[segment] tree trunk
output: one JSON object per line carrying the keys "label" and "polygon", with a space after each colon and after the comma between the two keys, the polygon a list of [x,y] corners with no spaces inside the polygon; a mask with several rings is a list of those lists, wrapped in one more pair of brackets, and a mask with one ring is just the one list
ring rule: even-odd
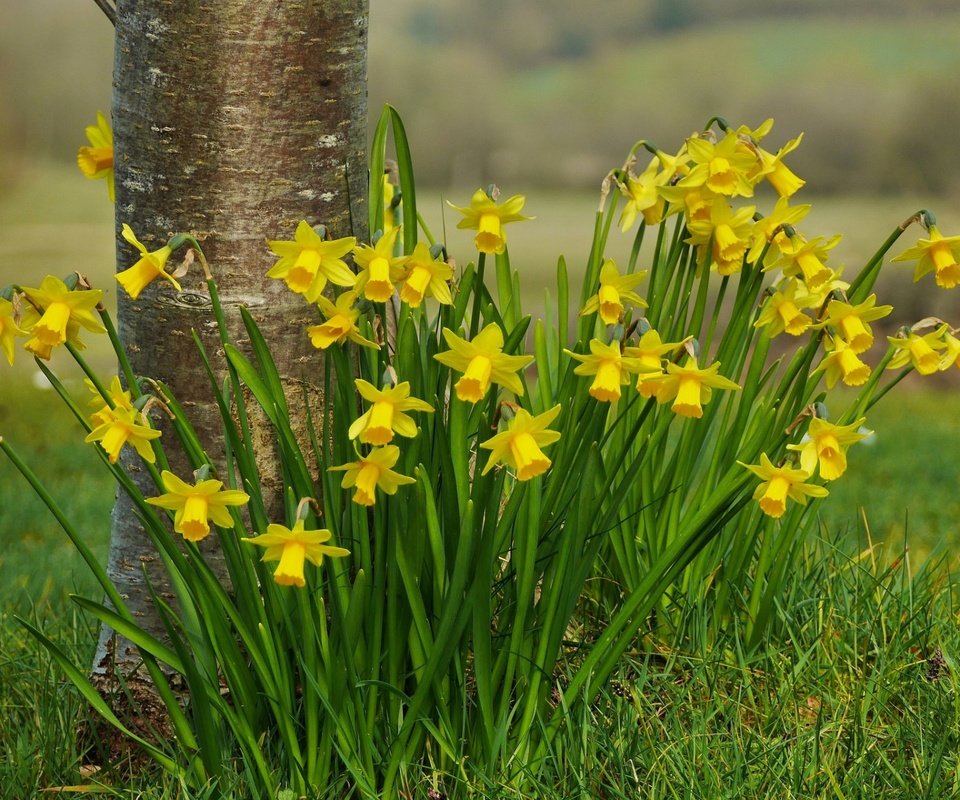
{"label": "tree trunk", "polygon": [[[365,240],[366,167],[365,162],[367,0],[188,0],[120,0],[117,11],[113,110],[115,140],[117,269],[129,267],[138,255],[118,234],[126,222],[149,250],[160,248],[174,232],[191,232],[200,241],[216,279],[235,342],[244,344],[237,306],[249,307],[271,345],[280,372],[291,391],[291,410],[301,406],[299,382],[315,380],[321,365],[303,329],[315,321],[300,297],[264,275],[274,261],[264,239],[291,239],[299,220],[325,224],[333,237],[352,234]],[[190,333],[197,331],[211,355],[221,349],[203,275],[193,269],[179,294],[166,282],[156,280],[134,301],[118,289],[119,331],[135,373],[164,380],[183,405],[211,455],[221,452],[219,415]],[[143,566],[161,595],[166,591],[162,565],[124,498],[115,505],[108,572],[144,629],[163,636],[143,581]],[[140,659],[134,647],[104,630],[95,656],[94,673],[108,680],[114,666],[129,676]],[[264,465],[264,494],[281,488]],[[142,481],[144,474],[135,455],[127,458],[127,467]],[[174,465],[173,438],[168,431],[162,440]],[[187,481],[191,477],[182,460],[175,470]]]}

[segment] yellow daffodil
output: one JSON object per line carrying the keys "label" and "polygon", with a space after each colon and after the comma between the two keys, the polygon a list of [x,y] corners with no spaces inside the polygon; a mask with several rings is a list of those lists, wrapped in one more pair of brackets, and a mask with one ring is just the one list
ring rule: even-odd
{"label": "yellow daffodil", "polygon": [[[773,254],[779,254],[781,250],[781,245],[790,246],[789,239],[781,228],[785,225],[795,225],[808,214],[812,206],[808,204],[790,206],[787,197],[781,197],[777,201],[771,214],[756,221],[753,229],[754,237],[753,242],[747,256],[747,260],[751,263],[755,263],[760,257],[765,247],[769,244],[773,249]],[[768,255],[769,260],[775,260]]]}
{"label": "yellow daffodil", "polygon": [[261,560],[265,562],[279,561],[278,566],[274,573],[274,580],[278,585],[304,587],[306,583],[304,569],[306,560],[317,567],[321,566],[324,557],[338,558],[348,556],[351,552],[344,548],[326,544],[333,536],[328,529],[305,530],[304,520],[298,519],[292,529],[276,523],[267,525],[267,532],[251,538],[243,538],[242,541],[266,548]]}
{"label": "yellow daffodil", "polygon": [[596,375],[595,379],[589,389],[589,395],[602,402],[611,402],[621,399],[621,386],[631,382],[630,374],[657,370],[649,367],[639,358],[621,355],[620,342],[615,340],[608,345],[598,339],[594,339],[589,343],[591,355],[581,355],[565,349],[565,353],[581,363],[574,369],[574,373],[580,375]]}
{"label": "yellow daffodil", "polygon": [[509,355],[502,353],[504,341],[502,331],[496,323],[490,323],[471,341],[467,341],[445,327],[443,333],[450,350],[436,354],[434,358],[442,364],[464,374],[454,386],[457,396],[465,402],[476,403],[484,398],[493,382],[522,397],[524,391],[522,382],[516,373],[531,363],[533,356],[523,355]]}
{"label": "yellow daffodil", "polygon": [[525,203],[525,196],[516,194],[499,205],[482,189],[477,189],[468,207],[458,207],[450,203],[447,203],[465,217],[457,225],[457,229],[472,229],[478,231],[475,237],[475,246],[479,252],[487,254],[502,254],[507,246],[503,226],[508,223],[533,219],[519,214]]}
{"label": "yellow daffodil", "polygon": [[329,467],[330,471],[345,471],[341,484],[342,488],[357,487],[352,500],[359,505],[371,506],[375,504],[375,492],[378,487],[389,496],[395,494],[399,486],[415,483],[415,479],[398,473],[392,470],[400,455],[399,448],[392,444],[375,448],[357,461],[334,467]]}
{"label": "yellow daffodil", "polygon": [[129,443],[146,462],[155,463],[155,455],[149,441],[160,437],[161,432],[150,428],[146,419],[141,413],[134,410],[119,407],[114,409],[105,409],[94,416],[94,422],[101,422],[85,437],[85,442],[89,443],[97,441],[107,453],[110,463],[117,463],[122,447]]}
{"label": "yellow daffodil", "polygon": [[809,329],[813,323],[812,319],[799,308],[796,300],[797,284],[796,279],[789,279],[782,291],[774,291],[764,306],[763,310],[754,324],[758,328],[765,328],[768,336],[773,337],[785,332],[793,336],[799,336]]}
{"label": "yellow daffodil", "polygon": [[12,302],[0,296],[0,348],[6,357],[10,365],[14,363],[15,339],[22,336],[27,336],[28,332],[19,326],[14,315],[14,306]]}
{"label": "yellow daffodil", "polygon": [[102,290],[69,290],[64,282],[53,276],[45,276],[39,288],[23,288],[23,293],[31,302],[25,305],[21,326],[33,335],[25,344],[26,349],[43,359],[49,359],[53,348],[68,342],[81,350],[84,346],[79,339],[79,327],[102,334],[106,330],[94,312],[102,297]]}
{"label": "yellow daffodil", "polygon": [[353,288],[357,278],[342,259],[355,248],[356,242],[354,236],[325,241],[306,221],[301,221],[296,229],[294,240],[267,240],[268,247],[280,258],[267,273],[268,277],[284,280],[289,288],[296,293],[303,295],[308,302],[317,302],[329,281],[339,286]]}
{"label": "yellow daffodil", "polygon": [[797,234],[780,243],[781,256],[771,267],[779,268],[789,277],[801,276],[810,290],[815,290],[833,277],[833,273],[823,262],[828,251],[836,246],[842,236],[837,235],[825,241],[819,236],[809,241]]}
{"label": "yellow daffodil", "polygon": [[[796,149],[802,141],[803,133],[786,143],[775,155],[765,150],[755,143],[750,143],[749,148],[755,151],[758,157],[758,163],[750,176],[753,181],[764,177],[782,198],[788,198],[805,185],[805,181],[797,176],[783,162],[784,157]],[[755,141],[763,137],[751,136]]]}
{"label": "yellow daffodil", "polygon": [[753,496],[759,503],[761,510],[769,516],[776,518],[782,517],[786,510],[787,499],[792,499],[805,506],[808,497],[824,497],[828,495],[828,490],[822,486],[806,483],[811,476],[809,472],[783,466],[775,467],[764,452],[760,457],[760,465],[752,465],[737,461],[737,463],[754,473],[762,482],[757,488]]}
{"label": "yellow daffodil", "polygon": [[824,371],[827,388],[832,389],[840,379],[846,386],[859,386],[865,384],[870,375],[871,370],[845,342],[838,337],[825,336],[824,343],[827,353],[814,372]]}
{"label": "yellow daffodil", "polygon": [[382,178],[384,211],[383,218],[383,230],[384,234],[388,233],[398,226],[397,219],[397,207],[400,201],[400,195],[398,187],[391,181],[389,173],[385,173]]}
{"label": "yellow daffodil", "polygon": [[383,445],[392,441],[394,432],[405,437],[411,438],[417,435],[416,422],[405,411],[434,412],[433,406],[424,401],[410,396],[410,382],[402,382],[393,387],[379,390],[373,385],[359,378],[354,381],[359,394],[373,405],[350,426],[348,433],[350,439],[359,438],[364,444]]}
{"label": "yellow daffodil", "polygon": [[357,247],[354,253],[354,260],[361,270],[357,277],[355,289],[370,301],[384,303],[392,297],[394,290],[394,283],[404,276],[404,266],[410,258],[406,256],[397,257],[393,255],[395,240],[401,228],[395,227],[383,234],[374,246],[362,244]]}
{"label": "yellow daffodil", "polygon": [[942,355],[938,351],[942,350],[947,346],[943,338],[948,326],[944,325],[932,332],[922,336],[910,331],[904,336],[888,337],[888,341],[897,351],[887,365],[887,369],[897,369],[910,364],[922,375],[928,375],[940,370]]}
{"label": "yellow daffodil", "polygon": [[876,306],[876,294],[871,294],[864,302],[854,305],[837,300],[830,300],[826,310],[825,324],[833,327],[851,350],[857,354],[863,353],[872,346],[874,339],[872,331],[866,323],[887,316],[893,309],[891,305]]}
{"label": "yellow daffodil", "polygon": [[93,395],[90,401],[90,407],[97,409],[90,417],[92,427],[97,427],[111,422],[113,418],[113,410],[118,409],[130,411],[134,411],[131,392],[123,388],[119,376],[113,376],[108,391],[110,403],[106,403],[96,386],[89,378],[85,378],[84,382],[88,389]]}
{"label": "yellow daffodil", "polygon": [[250,497],[242,491],[229,489],[223,490],[221,481],[212,479],[198,481],[191,486],[169,471],[163,469],[161,476],[166,493],[146,499],[146,503],[162,508],[175,511],[174,530],[182,535],[188,541],[200,541],[210,533],[210,521],[223,528],[234,528],[234,521],[226,507],[246,505]]}
{"label": "yellow daffodil", "polygon": [[684,366],[673,363],[667,365],[666,373],[648,378],[649,382],[657,385],[656,399],[658,403],[663,404],[673,400],[671,408],[678,415],[687,417],[700,418],[703,414],[702,405],[708,403],[714,388],[724,390],[739,390],[740,388],[735,382],[718,374],[720,363],[716,362],[705,368],[698,368],[697,359],[690,357]]}
{"label": "yellow daffodil", "polygon": [[949,331],[945,331],[943,335],[944,351],[939,368],[941,371],[946,370],[953,366],[960,367],[960,340]]}
{"label": "yellow daffodil", "polygon": [[678,182],[677,186],[683,188],[694,188],[704,186],[712,192],[726,197],[739,196],[751,197],[753,193],[753,185],[749,177],[755,168],[758,158],[754,153],[744,151],[740,146],[740,137],[731,130],[716,144],[703,136],[694,136],[687,140],[686,145],[687,152],[694,164],[687,175]]}
{"label": "yellow daffodil", "polygon": [[453,268],[441,259],[433,257],[427,244],[423,242],[418,242],[407,263],[400,294],[401,301],[414,308],[419,307],[426,297],[434,297],[440,304],[449,305],[453,303],[449,282],[453,276]]}
{"label": "yellow daffodil", "polygon": [[160,276],[171,283],[177,291],[181,291],[181,287],[177,280],[165,270],[166,264],[173,251],[169,245],[165,245],[159,249],[151,252],[138,240],[129,225],[123,223],[122,230],[123,238],[141,253],[140,259],[131,267],[116,274],[116,279],[132,299],[136,299],[147,285]]}
{"label": "yellow daffodil", "polygon": [[669,174],[659,171],[661,160],[655,156],[640,175],[627,174],[625,180],[618,184],[621,193],[626,200],[619,221],[621,231],[625,232],[631,228],[640,213],[648,225],[655,225],[662,221],[666,203],[659,190],[667,181]]}
{"label": "yellow daffodil", "polygon": [[562,436],[559,432],[547,429],[560,413],[561,406],[557,405],[544,413],[534,416],[522,408],[518,409],[516,415],[507,425],[506,429],[486,441],[481,443],[480,447],[492,451],[481,474],[486,474],[498,463],[505,463],[515,471],[518,480],[525,481],[542,474],[550,468],[551,461],[540,449],[557,441]]}
{"label": "yellow daffodil", "polygon": [[97,112],[97,125],[86,126],[85,132],[90,146],[80,146],[77,155],[77,164],[84,176],[91,180],[102,179],[106,181],[110,201],[114,203],[115,197],[114,154],[112,129],[109,122],[103,113]]}
{"label": "yellow daffodil", "polygon": [[933,271],[937,285],[950,290],[960,283],[960,236],[943,237],[936,225],[929,225],[929,239],[920,239],[915,246],[894,257],[891,261],[917,261],[913,281],[918,281],[926,274]]}
{"label": "yellow daffodil", "polygon": [[636,359],[647,369],[638,373],[636,388],[640,395],[647,398],[655,396],[659,390],[657,382],[650,382],[648,378],[664,374],[663,361],[664,356],[682,346],[687,342],[689,338],[679,342],[662,342],[660,335],[656,330],[651,329],[643,333],[637,345],[624,348],[623,354],[627,357]]}
{"label": "yellow daffodil", "polygon": [[647,273],[642,271],[621,276],[613,259],[606,259],[603,263],[599,276],[599,288],[597,293],[589,298],[580,312],[581,316],[597,312],[604,324],[613,325],[620,321],[624,312],[624,301],[638,307],[645,309],[648,303],[633,290],[643,279]]}
{"label": "yellow daffodil", "polygon": [[824,480],[834,480],[843,475],[847,468],[846,450],[849,446],[871,435],[869,431],[859,431],[865,420],[861,418],[855,422],[844,426],[836,425],[816,416],[811,421],[805,441],[799,444],[788,444],[786,449],[800,452],[800,468],[811,476],[819,464],[819,477]]}
{"label": "yellow daffodil", "polygon": [[830,277],[825,280],[814,289],[797,279],[797,286],[795,297],[798,307],[805,309],[821,309],[827,301],[835,292],[846,293],[850,287],[848,282],[841,280],[841,270],[830,270]]}
{"label": "yellow daffodil", "polygon": [[746,254],[754,237],[753,206],[742,207],[735,212],[725,200],[719,198],[711,207],[709,220],[693,221],[688,222],[688,229],[692,235],[685,241],[698,247],[698,263],[701,268],[711,260],[716,266],[718,274],[726,276],[739,272]]}
{"label": "yellow daffodil", "polygon": [[326,321],[321,324],[307,327],[307,332],[314,347],[324,350],[335,343],[340,345],[348,339],[362,346],[379,349],[379,345],[365,338],[360,334],[357,324],[360,313],[353,305],[357,295],[355,291],[341,293],[333,304],[324,296],[317,297],[317,304]]}

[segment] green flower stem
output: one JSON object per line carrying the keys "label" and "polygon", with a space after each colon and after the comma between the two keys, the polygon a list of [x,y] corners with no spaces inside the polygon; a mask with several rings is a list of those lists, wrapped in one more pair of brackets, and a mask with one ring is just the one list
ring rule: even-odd
{"label": "green flower stem", "polygon": [[865,300],[872,290],[882,265],[884,256],[905,231],[911,222],[922,219],[926,212],[925,208],[921,210],[894,229],[878,250],[874,254],[854,280],[852,281],[847,293],[850,302],[856,304]]}
{"label": "green flower stem", "polygon": [[102,322],[105,327],[113,349],[116,355],[128,389],[134,400],[141,396],[140,389],[125,350],[120,340],[111,316],[105,308],[98,308],[98,312]]}
{"label": "green flower stem", "polygon": [[486,254],[481,252],[478,257],[477,269],[472,288],[473,290],[473,302],[471,315],[470,334],[471,341],[480,329],[481,309],[485,290],[484,277]]}

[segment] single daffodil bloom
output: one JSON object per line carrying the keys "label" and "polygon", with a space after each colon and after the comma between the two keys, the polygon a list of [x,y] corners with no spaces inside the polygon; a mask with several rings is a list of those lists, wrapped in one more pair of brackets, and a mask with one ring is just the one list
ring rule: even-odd
{"label": "single daffodil bloom", "polygon": [[404,276],[404,266],[410,257],[393,255],[395,241],[401,227],[394,227],[382,235],[374,246],[362,244],[354,250],[354,261],[360,269],[354,289],[372,302],[384,303],[392,297],[395,289],[394,284]]}
{"label": "single daffodil bloom", "polygon": [[718,374],[720,363],[716,362],[705,368],[699,368],[696,358],[689,357],[684,367],[674,363],[669,363],[664,374],[654,376],[649,379],[650,383],[656,383],[657,387],[656,400],[661,404],[673,401],[671,408],[678,415],[700,419],[703,415],[702,406],[711,399],[713,389],[730,390],[739,390],[740,386],[733,381]]}
{"label": "single daffodil bloom", "polygon": [[936,225],[929,225],[929,239],[920,239],[916,244],[891,260],[897,262],[917,260],[914,275],[914,282],[918,281],[927,273],[934,272],[937,285],[946,289],[955,288],[960,282],[960,236],[943,237]]}
{"label": "single daffodil bloom", "polygon": [[129,225],[123,223],[122,230],[122,237],[139,251],[141,255],[140,259],[131,267],[118,273],[116,279],[132,299],[137,299],[146,286],[158,277],[169,281],[177,291],[181,291],[181,287],[177,280],[166,271],[166,264],[173,251],[169,244],[151,252],[139,241]]}
{"label": "single daffodil bloom", "polygon": [[616,263],[611,259],[606,259],[603,263],[599,276],[599,287],[597,293],[589,298],[580,312],[580,316],[597,312],[605,325],[613,325],[620,321],[624,312],[624,303],[629,303],[640,308],[646,308],[647,302],[633,290],[644,278],[648,272],[642,271],[625,275],[619,273]]}
{"label": "single daffodil bloom", "polygon": [[105,328],[95,314],[95,310],[102,297],[102,290],[69,290],[64,282],[53,276],[45,276],[39,288],[23,288],[23,293],[31,302],[25,305],[21,326],[30,332],[31,338],[24,344],[27,350],[44,359],[49,359],[53,348],[68,342],[81,350],[84,346],[79,339],[79,329],[82,327],[93,332],[104,333]]}
{"label": "single daffodil bloom", "polygon": [[497,463],[504,463],[514,470],[518,480],[525,481],[542,474],[550,468],[552,462],[540,449],[560,440],[561,433],[547,429],[560,413],[561,406],[557,405],[544,413],[534,416],[522,408],[518,409],[515,417],[507,423],[506,429],[480,444],[481,448],[491,450],[490,456],[481,474],[487,474]]}
{"label": "single daffodil bloom", "polygon": [[85,177],[92,180],[102,179],[106,181],[109,199],[114,202],[115,194],[114,154],[112,127],[103,112],[97,112],[97,125],[88,126],[84,130],[90,145],[80,147],[77,154],[77,165]]}
{"label": "single daffodil bloom", "polygon": [[265,562],[279,561],[273,576],[276,583],[285,586],[304,587],[306,583],[304,569],[306,560],[317,567],[321,566],[324,557],[337,558],[349,555],[350,551],[344,548],[326,544],[332,537],[332,533],[327,529],[305,530],[304,520],[298,519],[292,529],[276,523],[268,524],[266,533],[254,537],[241,539],[242,541],[266,548],[261,560]]}
{"label": "single daffodil bloom", "polygon": [[350,291],[338,295],[335,304],[323,296],[317,297],[317,304],[326,321],[321,324],[309,326],[307,332],[314,347],[324,350],[334,344],[343,344],[347,339],[363,346],[379,350],[379,345],[361,335],[357,323],[361,312],[353,305],[358,293]]}
{"label": "single daffodil bloom", "polygon": [[409,438],[416,436],[417,432],[416,421],[405,412],[416,411],[431,413],[435,410],[425,401],[410,396],[410,382],[402,382],[393,387],[380,390],[365,380],[359,378],[354,381],[360,395],[371,404],[370,408],[350,426],[348,433],[350,439],[359,438],[364,444],[381,445],[391,443],[394,433]]}
{"label": "single daffodil bloom", "polygon": [[273,253],[281,257],[267,273],[270,278],[282,279],[293,292],[303,295],[308,302],[317,302],[329,281],[339,286],[353,288],[356,282],[356,276],[342,259],[355,248],[356,240],[353,236],[326,241],[303,219],[297,226],[293,240],[268,240],[267,243]]}
{"label": "single daffodil bloom", "polygon": [[490,323],[471,341],[467,341],[444,327],[443,333],[450,350],[436,354],[434,358],[443,364],[463,374],[454,387],[458,398],[466,402],[477,403],[485,397],[492,382],[500,385],[520,397],[524,392],[522,381],[516,373],[531,363],[534,356],[522,355],[508,355],[501,352],[504,344],[503,332],[496,323]]}
{"label": "single daffodil bloom", "polygon": [[811,477],[810,472],[800,469],[793,469],[785,466],[775,467],[764,452],[760,457],[760,465],[751,465],[738,461],[737,463],[754,473],[762,482],[754,493],[753,498],[758,501],[761,509],[766,514],[774,518],[781,518],[786,511],[787,500],[791,499],[805,505],[808,497],[825,497],[829,493],[826,488],[805,482]]}
{"label": "single daffodil bloom", "polygon": [[394,495],[400,486],[415,483],[415,479],[395,472],[392,468],[396,464],[400,454],[399,448],[392,444],[375,448],[357,461],[329,468],[329,471],[345,471],[341,484],[342,488],[356,488],[352,501],[358,504],[372,507],[375,503],[377,488],[389,495]]}
{"label": "single daffodil bloom", "polygon": [[464,218],[458,223],[457,229],[476,229],[475,246],[479,252],[487,254],[502,254],[506,248],[506,238],[502,227],[509,223],[533,219],[519,214],[526,201],[524,195],[514,195],[499,205],[482,189],[477,189],[472,197],[469,207],[460,207],[447,203],[453,208],[463,214]]}
{"label": "single daffodil bloom", "polygon": [[245,505],[250,499],[245,492],[230,489],[222,490],[223,482],[213,479],[201,480],[192,485],[185,482],[170,471],[163,470],[160,477],[167,492],[157,497],[146,498],[146,503],[162,508],[175,511],[174,530],[189,541],[198,542],[210,534],[210,521],[223,528],[234,528],[234,521],[227,508]]}

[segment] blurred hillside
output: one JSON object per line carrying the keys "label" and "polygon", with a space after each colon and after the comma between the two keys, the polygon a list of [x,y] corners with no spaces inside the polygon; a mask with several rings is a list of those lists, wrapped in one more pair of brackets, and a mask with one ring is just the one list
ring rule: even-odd
{"label": "blurred hillside", "polygon": [[[439,186],[470,185],[495,180],[511,190],[535,186],[592,187],[641,135],[670,150],[715,113],[754,126],[770,115],[778,120],[770,141],[777,147],[802,129],[807,140],[790,163],[818,192],[948,194],[960,183],[956,130],[960,130],[960,10],[954,0],[607,0],[585,9],[579,0],[371,0],[370,101],[372,117],[386,100],[400,108],[409,129],[421,181]],[[92,0],[5,0],[0,39],[0,151],[6,180],[14,179],[17,166],[32,156],[70,161],[96,108],[109,108],[113,31]]]}

